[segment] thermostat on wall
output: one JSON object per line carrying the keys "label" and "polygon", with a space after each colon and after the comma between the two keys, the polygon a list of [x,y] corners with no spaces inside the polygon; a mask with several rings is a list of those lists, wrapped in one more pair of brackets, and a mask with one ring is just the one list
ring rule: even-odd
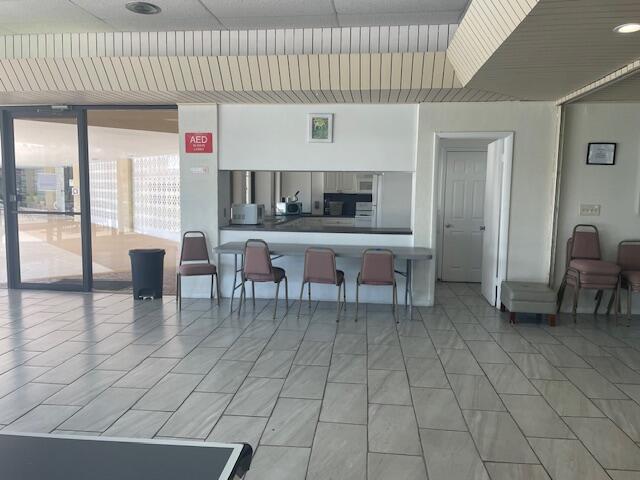
{"label": "thermostat on wall", "polygon": [[600,216],[600,213],[601,205],[597,204],[581,204],[580,207],[580,216]]}
{"label": "thermostat on wall", "polygon": [[191,167],[190,169],[190,173],[194,175],[205,175],[209,173],[209,167],[205,166],[200,166],[198,167]]}

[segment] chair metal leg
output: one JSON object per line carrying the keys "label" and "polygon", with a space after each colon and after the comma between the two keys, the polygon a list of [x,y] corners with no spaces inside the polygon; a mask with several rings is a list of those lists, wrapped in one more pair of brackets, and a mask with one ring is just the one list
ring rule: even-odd
{"label": "chair metal leg", "polygon": [[[617,285],[616,288],[611,291],[611,295],[607,306],[607,310],[606,312],[607,316],[610,315],[614,302],[617,303],[616,301],[618,290]],[[616,307],[614,314],[617,316],[617,309]]]}
{"label": "chair metal leg", "polygon": [[564,297],[564,293],[567,285],[566,274],[565,275],[562,281],[558,291],[557,302],[557,308],[558,312],[560,310],[562,306],[562,302]]}
{"label": "chair metal leg", "polygon": [[397,314],[397,286],[394,282],[393,287],[393,313],[396,323],[400,323],[399,322]]}
{"label": "chair metal leg", "polygon": [[356,306],[355,319],[356,323],[358,319],[359,307],[359,285],[360,287],[359,281],[357,281],[356,286]]}
{"label": "chair metal leg", "polygon": [[301,285],[300,293],[299,298],[299,306],[297,316],[298,319],[300,317],[301,309],[301,305],[304,288],[306,282],[303,281]]}
{"label": "chair metal leg", "polygon": [[286,275],[284,276],[285,288],[285,303],[286,301],[285,308],[285,315],[288,314],[288,306],[289,302],[288,293],[288,279]]}
{"label": "chair metal leg", "polygon": [[343,307],[345,312],[347,311],[346,292],[346,280],[343,279]]}
{"label": "chair metal leg", "polygon": [[211,284],[210,295],[210,299],[213,299],[214,297],[214,275],[216,274],[212,274],[211,277]]}
{"label": "chair metal leg", "polygon": [[181,294],[181,276],[178,272],[177,276],[176,285],[177,285],[176,292],[176,297],[178,304],[179,310],[181,310],[182,299]]}
{"label": "chair metal leg", "polygon": [[246,299],[245,281],[243,278],[241,286],[241,291],[239,301],[238,312],[239,316],[244,302]]}
{"label": "chair metal leg", "polygon": [[632,306],[632,288],[630,283],[628,283],[627,288],[627,318],[628,326],[629,326],[631,322]]}
{"label": "chair metal leg", "polygon": [[572,309],[572,314],[574,318],[574,324],[576,321],[577,309],[579,293],[580,292],[580,288],[576,285],[574,288],[574,293]]}
{"label": "chair metal leg", "polygon": [[219,277],[217,273],[215,274],[216,284],[216,289],[217,301],[217,305],[220,306],[220,296],[221,298],[220,291],[220,286]]}
{"label": "chair metal leg", "polygon": [[252,290],[252,304],[254,311],[255,309],[255,282],[253,281],[251,282]]}
{"label": "chair metal leg", "polygon": [[595,297],[596,303],[594,311],[594,315],[597,315],[602,299],[603,295],[603,290],[598,290]]}
{"label": "chair metal leg", "polygon": [[338,285],[337,295],[337,299],[336,306],[337,304],[336,317],[336,322],[339,322],[340,312],[341,308],[341,304],[340,300],[342,284]]}
{"label": "chair metal leg", "polygon": [[277,318],[276,317],[277,310],[278,298],[279,294],[280,282],[278,282],[276,283],[275,302],[274,308],[273,319]]}

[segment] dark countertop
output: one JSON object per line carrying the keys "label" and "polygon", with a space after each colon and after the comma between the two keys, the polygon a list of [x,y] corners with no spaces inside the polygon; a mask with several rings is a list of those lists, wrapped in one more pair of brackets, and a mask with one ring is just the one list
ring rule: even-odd
{"label": "dark countertop", "polygon": [[328,216],[304,214],[302,215],[297,215],[270,217],[265,218],[264,223],[257,225],[234,225],[232,224],[220,226],[220,230],[251,231],[270,231],[293,232],[345,233],[368,234],[387,234],[408,235],[412,235],[412,230],[408,228],[365,227],[345,226],[309,226],[301,225],[292,221],[304,218],[354,218],[347,216]]}

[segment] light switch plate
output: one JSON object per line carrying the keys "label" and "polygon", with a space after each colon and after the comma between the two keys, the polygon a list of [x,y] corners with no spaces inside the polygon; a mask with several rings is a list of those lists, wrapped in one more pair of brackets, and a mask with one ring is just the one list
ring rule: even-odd
{"label": "light switch plate", "polygon": [[601,205],[597,204],[581,204],[580,207],[580,216],[600,216],[600,213]]}
{"label": "light switch plate", "polygon": [[199,166],[197,167],[191,167],[190,169],[190,173],[194,175],[205,175],[209,173],[209,167],[205,166]]}

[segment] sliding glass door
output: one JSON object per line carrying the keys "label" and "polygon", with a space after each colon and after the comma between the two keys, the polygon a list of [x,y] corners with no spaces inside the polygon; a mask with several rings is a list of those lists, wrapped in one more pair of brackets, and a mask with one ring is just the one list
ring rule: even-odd
{"label": "sliding glass door", "polygon": [[78,290],[91,290],[90,238],[86,232],[88,223],[83,197],[86,193],[86,162],[81,162],[82,146],[86,144],[86,137],[78,127],[80,114],[72,111],[59,113],[35,111],[11,114],[5,118],[9,124],[4,127],[4,134],[9,135],[13,145],[11,154],[6,156],[5,174],[9,176],[7,186],[8,229],[10,258],[13,263],[14,284],[18,287],[27,287]]}

